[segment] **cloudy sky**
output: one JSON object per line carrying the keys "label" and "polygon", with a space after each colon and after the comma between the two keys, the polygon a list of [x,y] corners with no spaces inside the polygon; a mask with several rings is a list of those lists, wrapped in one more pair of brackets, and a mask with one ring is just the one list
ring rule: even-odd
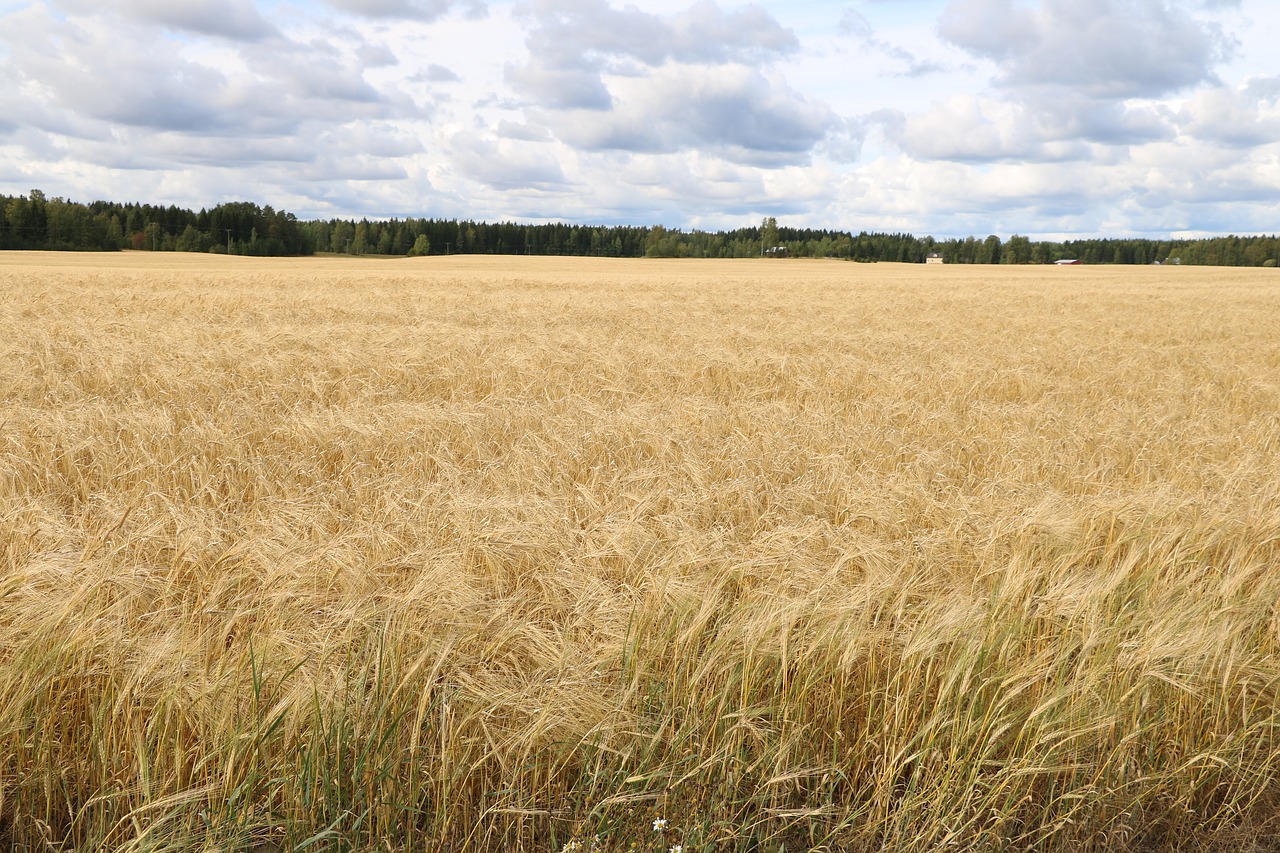
{"label": "cloudy sky", "polygon": [[1261,0],[769,0],[662,0],[640,4],[584,0],[0,0],[0,193],[17,194],[36,188],[76,200],[141,200],[195,208],[231,200],[250,200],[293,211],[302,218],[424,216],[727,228],[777,216],[782,224],[951,236],[1183,235],[1280,231],[1280,2]]}

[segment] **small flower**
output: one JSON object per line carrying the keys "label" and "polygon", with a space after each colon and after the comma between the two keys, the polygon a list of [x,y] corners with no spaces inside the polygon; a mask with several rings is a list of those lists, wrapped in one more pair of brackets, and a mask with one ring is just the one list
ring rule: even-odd
{"label": "small flower", "polygon": [[653,820],[653,830],[656,832],[662,832],[668,827],[668,820],[661,818]]}
{"label": "small flower", "polygon": [[683,849],[681,845],[675,845],[670,848],[669,853],[683,853]]}

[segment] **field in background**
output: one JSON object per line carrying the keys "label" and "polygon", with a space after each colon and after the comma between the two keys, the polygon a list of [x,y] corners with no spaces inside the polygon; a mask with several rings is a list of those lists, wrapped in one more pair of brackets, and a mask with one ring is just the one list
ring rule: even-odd
{"label": "field in background", "polygon": [[1275,848],[1280,842],[1280,285],[1274,270],[1162,268],[961,268],[794,261],[616,261],[474,257],[374,260],[0,254],[0,844],[36,850],[559,850],[574,841],[603,850],[933,849]]}

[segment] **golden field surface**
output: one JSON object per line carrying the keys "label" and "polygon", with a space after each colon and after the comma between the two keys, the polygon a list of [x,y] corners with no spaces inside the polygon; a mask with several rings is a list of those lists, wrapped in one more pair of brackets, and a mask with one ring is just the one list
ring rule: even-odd
{"label": "golden field surface", "polygon": [[166,254],[9,254],[0,265],[0,847],[47,851],[566,850],[1276,849],[1280,839],[1280,280],[1273,269],[936,267],[808,261],[672,261],[470,257],[281,260]]}

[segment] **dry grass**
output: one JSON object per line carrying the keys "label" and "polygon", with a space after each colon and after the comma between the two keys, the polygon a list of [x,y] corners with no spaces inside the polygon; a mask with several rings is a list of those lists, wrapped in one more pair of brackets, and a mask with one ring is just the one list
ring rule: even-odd
{"label": "dry grass", "polygon": [[812,262],[673,262],[458,258],[378,261],[3,254],[0,271],[0,843],[36,850],[553,850],[600,833],[599,849],[738,850],[988,848],[1273,848],[1280,843],[1280,280],[1270,270],[933,268]]}

